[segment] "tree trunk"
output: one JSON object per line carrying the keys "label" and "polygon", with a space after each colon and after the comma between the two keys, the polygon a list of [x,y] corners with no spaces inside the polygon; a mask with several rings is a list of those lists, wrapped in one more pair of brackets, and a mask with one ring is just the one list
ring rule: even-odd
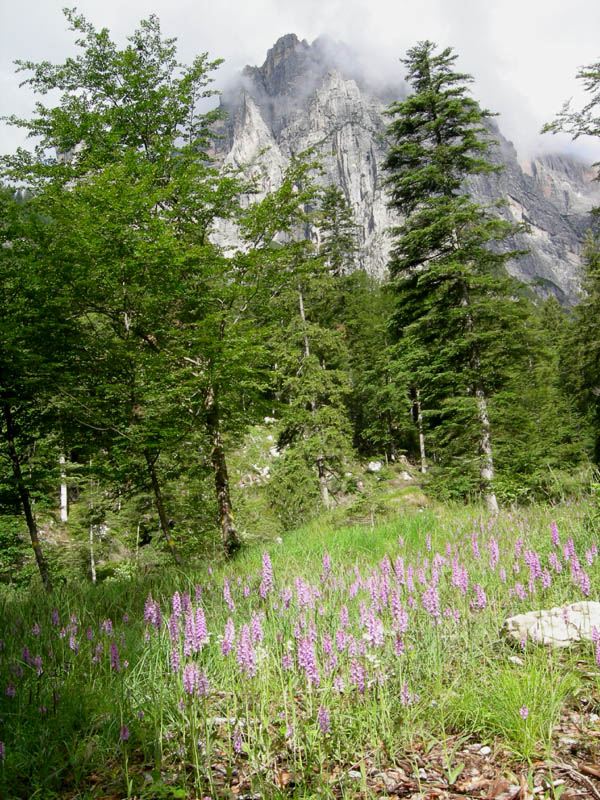
{"label": "tree trunk", "polygon": [[416,389],[416,396],[417,419],[421,465],[421,473],[426,474],[428,466],[427,465],[423,422],[422,409],[420,399],[420,390]]}
{"label": "tree trunk", "polygon": [[[385,413],[385,419],[388,436],[388,442],[386,448],[386,463],[388,458],[393,462],[396,462],[398,456],[396,444],[391,415],[388,409]],[[388,385],[392,383],[391,378],[389,375],[385,378]]]}
{"label": "tree trunk", "polygon": [[305,312],[304,308],[302,288],[300,284],[298,287],[299,311],[303,327],[304,335],[303,333],[304,345],[304,359],[308,358],[310,354],[309,339],[307,329]]}
{"label": "tree trunk", "polygon": [[324,455],[319,455],[316,460],[320,486],[322,499],[325,506],[326,510],[330,511],[330,500],[326,477],[324,465]]}
{"label": "tree trunk", "polygon": [[[319,455],[316,459],[317,470],[322,500],[326,510],[330,511],[330,500],[325,471],[324,465],[325,459],[325,455]],[[304,353],[303,361],[310,356],[310,347],[303,299],[302,286],[298,285],[299,312],[303,327]],[[315,398],[311,398],[310,403],[312,413],[316,413],[317,407]],[[323,364],[323,370],[326,365]]]}
{"label": "tree trunk", "polygon": [[136,568],[138,567],[139,563],[139,551],[140,529],[140,524],[139,520],[138,520],[136,528],[136,543],[135,560]]}
{"label": "tree trunk", "polygon": [[150,452],[146,449],[145,454],[146,461],[151,480],[161,527],[171,553],[176,564],[182,565],[183,561],[175,546],[171,530],[164,506],[162,495],[155,468],[156,458],[152,458]]}
{"label": "tree trunk", "polygon": [[[491,441],[490,426],[486,394],[482,381],[478,379],[473,389],[477,404],[477,414],[480,427],[479,443],[480,465],[480,487],[488,510],[492,515],[497,515],[499,511],[497,499],[493,488],[494,472],[493,454]],[[466,309],[467,333],[473,333],[473,319],[469,308],[470,302],[468,293],[465,288],[462,304]],[[475,373],[479,375],[481,369],[479,353],[475,344],[471,348],[471,365]]]}
{"label": "tree trunk", "polygon": [[15,442],[14,423],[9,403],[5,399],[1,404],[6,427],[5,436],[9,453],[12,469],[25,517],[42,582],[47,592],[53,591],[47,563],[41,550],[37,527],[32,508],[31,498],[23,477]]}
{"label": "tree trunk", "polygon": [[481,488],[486,504],[488,510],[492,515],[497,515],[499,510],[497,499],[493,489],[494,473],[494,467],[490,431],[490,427],[486,396],[482,386],[478,384],[475,389],[480,427],[480,434],[479,447],[481,459],[480,462],[480,482]]}
{"label": "tree trunk", "polygon": [[89,532],[89,538],[90,560],[90,564],[92,583],[96,585],[96,578],[97,580],[94,552],[93,543],[94,529],[94,525],[90,523]]}
{"label": "tree trunk", "polygon": [[215,390],[211,386],[207,392],[206,403],[207,414],[206,419],[207,428],[211,445],[211,464],[213,469],[218,510],[224,552],[227,557],[233,556],[241,546],[241,541],[234,523],[225,450],[220,429],[220,411]]}
{"label": "tree trunk", "polygon": [[60,518],[61,522],[68,522],[68,492],[66,478],[65,461],[65,457],[62,453],[59,457],[60,471],[61,480],[60,487]]}

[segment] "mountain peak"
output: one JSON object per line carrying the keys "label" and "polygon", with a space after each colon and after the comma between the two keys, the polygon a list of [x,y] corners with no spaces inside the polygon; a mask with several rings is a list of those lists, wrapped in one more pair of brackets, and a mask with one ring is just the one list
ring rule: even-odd
{"label": "mountain peak", "polygon": [[311,58],[311,48],[306,40],[300,40],[296,34],[290,33],[280,37],[272,47],[268,50],[265,61],[262,66],[246,66],[242,73],[244,78],[248,79],[268,95],[275,96],[289,92],[292,85],[307,72],[312,73],[314,69],[313,58]]}
{"label": "mountain peak", "polygon": [[279,37],[273,46],[269,49],[264,63],[261,69],[268,69],[270,65],[280,61],[288,56],[299,47],[306,49],[310,48],[306,40],[301,41],[295,33],[290,33]]}

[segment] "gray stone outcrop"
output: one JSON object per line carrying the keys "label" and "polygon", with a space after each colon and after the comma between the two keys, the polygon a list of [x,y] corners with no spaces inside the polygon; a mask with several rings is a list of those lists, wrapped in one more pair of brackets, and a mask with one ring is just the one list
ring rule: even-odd
{"label": "gray stone outcrop", "polygon": [[[347,50],[320,38],[311,45],[289,33],[272,46],[262,67],[246,67],[236,85],[221,97],[228,118],[221,126],[220,156],[231,166],[241,166],[256,179],[260,194],[278,186],[290,158],[311,148],[324,169],[318,180],[322,185],[336,184],[342,189],[358,224],[361,268],[378,277],[385,275],[391,243],[388,231],[399,220],[388,207],[381,165],[387,150],[385,135],[389,119],[383,114],[391,99],[401,99],[405,90],[400,85],[396,91],[366,85]],[[488,206],[504,199],[505,205],[500,213],[508,219],[528,224],[530,232],[517,237],[510,247],[529,250],[528,255],[508,263],[509,272],[534,286],[542,296],[555,295],[564,305],[576,302],[581,248],[593,206],[600,205],[600,184],[593,182],[593,169],[565,155],[542,156],[526,164],[520,163],[515,150],[492,122],[490,132],[497,142],[492,151],[492,159],[506,168],[501,172],[477,177],[470,182],[470,190],[477,201]],[[234,230],[220,231],[222,242],[235,236]],[[315,228],[307,233],[318,241],[319,233]]]}

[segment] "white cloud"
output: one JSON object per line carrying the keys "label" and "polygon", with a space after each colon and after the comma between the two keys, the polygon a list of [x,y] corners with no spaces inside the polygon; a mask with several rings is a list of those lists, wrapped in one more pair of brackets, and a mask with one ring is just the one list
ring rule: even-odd
{"label": "white cloud", "polygon": [[[311,41],[323,33],[348,44],[359,53],[360,59],[372,75],[400,85],[404,69],[399,61],[408,47],[425,38],[454,47],[459,55],[458,68],[474,75],[473,95],[488,109],[500,112],[499,126],[521,151],[569,148],[591,160],[600,160],[600,141],[570,143],[568,137],[538,137],[542,123],[550,121],[570,96],[578,106],[583,102],[583,94],[575,78],[578,67],[600,59],[597,33],[600,28],[600,4],[595,0],[455,0],[422,0],[418,3],[401,0],[321,0],[203,0],[130,0],[125,5],[119,0],[79,0],[78,9],[98,27],[108,27],[121,42],[139,20],[154,12],[160,17],[165,35],[178,36],[181,59],[189,62],[197,52],[208,51],[211,57],[227,60],[217,75],[216,85],[222,85],[247,63],[261,64],[269,47],[283,34],[292,32]],[[61,11],[65,0],[23,0],[3,4],[0,10],[0,114],[29,115],[34,99],[28,91],[20,88],[11,63],[14,58],[59,61],[74,51],[72,34],[68,32]],[[3,126],[0,132],[0,150],[8,152],[23,141],[21,132]]]}

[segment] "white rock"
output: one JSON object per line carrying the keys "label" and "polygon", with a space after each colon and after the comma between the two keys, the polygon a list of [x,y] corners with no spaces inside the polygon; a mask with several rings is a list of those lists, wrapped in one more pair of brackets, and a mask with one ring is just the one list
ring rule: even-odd
{"label": "white rock", "polygon": [[405,471],[404,470],[401,474],[400,472],[400,478],[403,480],[408,481],[412,481],[413,479],[412,475]]}
{"label": "white rock", "polygon": [[600,632],[600,603],[592,601],[580,601],[566,606],[530,612],[508,618],[503,625],[503,632],[508,636],[518,642],[529,640],[552,647],[567,647],[574,643],[584,640],[592,641],[592,632],[594,627]]}
{"label": "white rock", "polygon": [[370,472],[377,472],[381,471],[383,467],[383,463],[380,461],[371,461],[368,465],[367,470]]}

